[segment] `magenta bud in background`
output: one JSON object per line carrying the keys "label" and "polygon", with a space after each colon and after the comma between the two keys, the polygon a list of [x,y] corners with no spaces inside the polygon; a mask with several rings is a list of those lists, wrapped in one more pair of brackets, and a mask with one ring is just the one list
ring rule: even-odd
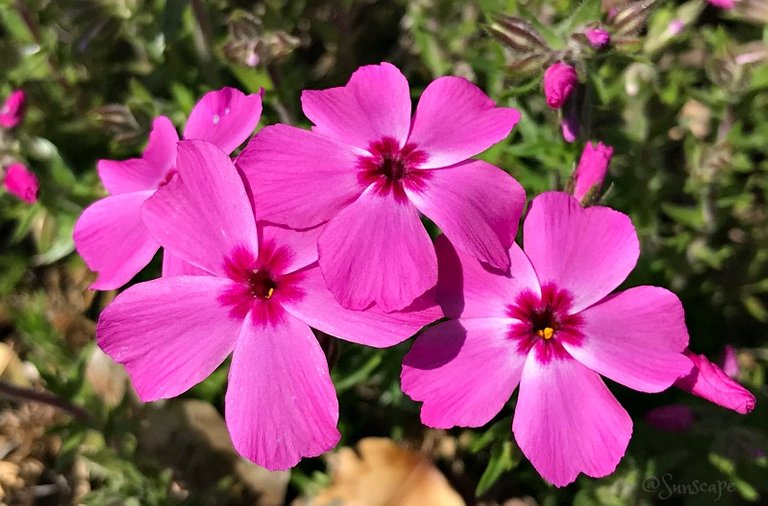
{"label": "magenta bud in background", "polygon": [[672,19],[669,23],[667,30],[670,36],[675,36],[681,33],[685,27],[685,22],[679,19]]}
{"label": "magenta bud in background", "polygon": [[709,3],[714,6],[717,7],[724,9],[731,9],[733,8],[735,4],[735,0],[708,0]]}
{"label": "magenta bud in background", "polygon": [[37,201],[38,191],[38,180],[34,173],[30,172],[25,165],[19,162],[14,162],[7,167],[3,183],[8,192],[16,196],[27,203],[32,204]]}
{"label": "magenta bud in background", "polygon": [[578,76],[574,67],[562,62],[556,62],[546,69],[544,76],[544,91],[548,106],[553,109],[560,109],[565,103],[573,92],[578,82]]}
{"label": "magenta bud in background", "polygon": [[726,345],[724,351],[722,364],[722,368],[726,375],[730,377],[735,379],[739,377],[740,372],[740,368],[734,347],[730,345]]}
{"label": "magenta bud in background", "polygon": [[582,201],[594,186],[600,187],[605,177],[613,152],[613,148],[600,142],[588,142],[585,146],[574,174],[574,188],[573,195],[577,200]]}
{"label": "magenta bud in background", "polygon": [[25,93],[21,90],[14,90],[7,98],[0,109],[0,125],[5,128],[12,128],[18,125],[23,118],[25,101]]}
{"label": "magenta bud in background", "polygon": [[685,354],[694,364],[692,371],[686,376],[679,379],[675,382],[675,386],[704,399],[742,414],[750,413],[756,404],[754,395],[731,378],[719,367],[710,361],[703,355],[698,355],[686,349]]}
{"label": "magenta bud in background", "polygon": [[680,432],[685,431],[691,428],[694,422],[694,415],[692,410],[687,406],[679,404],[673,404],[654,408],[645,415],[644,419],[647,424],[659,430],[673,432]]}
{"label": "magenta bud in background", "polygon": [[611,37],[609,32],[603,29],[599,28],[591,28],[586,30],[585,30],[584,34],[587,38],[593,48],[598,49],[602,49],[608,45],[611,41]]}

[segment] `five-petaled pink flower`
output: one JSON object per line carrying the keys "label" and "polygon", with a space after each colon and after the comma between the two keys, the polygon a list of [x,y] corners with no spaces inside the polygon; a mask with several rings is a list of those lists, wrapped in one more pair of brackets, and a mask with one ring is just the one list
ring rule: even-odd
{"label": "five-petaled pink flower", "polygon": [[590,141],[585,146],[574,174],[574,185],[573,196],[582,203],[592,190],[596,191],[600,189],[604,179],[613,154],[613,148],[600,142],[594,143]]}
{"label": "five-petaled pink flower", "polygon": [[568,64],[563,62],[556,62],[548,67],[545,72],[543,84],[544,88],[545,96],[548,106],[553,109],[559,109],[563,107],[575,89],[578,83],[578,76],[575,68]]}
{"label": "five-petaled pink flower", "polygon": [[401,309],[434,286],[437,280],[437,262],[433,244],[419,217],[420,212],[433,221],[460,250],[504,271],[509,265],[507,250],[514,239],[525,196],[522,187],[512,177],[493,165],[469,158],[505,138],[521,116],[516,109],[498,107],[479,88],[461,77],[440,77],[426,87],[411,120],[411,102],[408,81],[396,67],[386,63],[359,68],[344,87],[302,92],[303,110],[314,125],[312,132],[286,125],[269,126],[258,132],[236,161],[250,183],[258,219],[301,230],[326,223],[318,242],[320,268],[329,288],[343,306],[362,310],[374,304],[387,311]]}
{"label": "five-petaled pink flower", "polygon": [[14,90],[6,99],[2,106],[0,108],[0,126],[7,128],[12,128],[18,125],[24,117],[24,109],[26,96],[23,90]]}
{"label": "five-petaled pink flower", "polygon": [[698,355],[686,349],[686,354],[695,365],[689,374],[677,380],[675,386],[704,399],[741,414],[747,414],[753,410],[756,400],[754,395],[729,376],[719,367],[710,361],[703,355]]}
{"label": "five-petaled pink flower", "polygon": [[149,401],[179,395],[212,373],[233,352],[225,403],[225,418],[235,447],[242,455],[269,469],[288,469],[303,457],[318,455],[337,444],[338,405],[325,356],[309,326],[354,342],[379,347],[397,344],[442,315],[438,307],[422,304],[409,312],[385,313],[375,308],[361,313],[342,308],[327,289],[317,266],[316,231],[301,232],[270,226],[257,226],[243,182],[228,155],[210,142],[196,140],[179,142],[175,177],[144,202],[142,212],[151,235],[169,252],[209,275],[166,277],[134,285],[121,294],[101,313],[96,336],[100,348],[125,366],[142,401]]}
{"label": "five-petaled pink flower", "polygon": [[[160,116],[154,120],[147,145],[142,157],[123,161],[101,160],[98,165],[99,176],[111,195],[96,202],[85,210],[75,225],[74,236],[76,248],[90,269],[99,274],[91,288],[102,290],[116,289],[127,282],[148,264],[159,248],[159,244],[149,233],[141,217],[140,209],[145,200],[172,178],[175,173],[176,144],[180,139],[171,121],[166,116]],[[198,139],[211,141],[229,154],[251,135],[260,118],[262,107],[261,94],[245,95],[234,87],[206,93],[193,109],[184,130],[184,139]],[[163,259],[163,275],[195,273],[194,269],[166,254]]]}
{"label": "five-petaled pink flower", "polygon": [[28,204],[32,204],[36,202],[38,197],[38,188],[39,190],[38,180],[34,173],[28,170],[24,164],[19,162],[14,162],[7,167],[3,179],[3,185],[7,191]]}
{"label": "five-petaled pink flower", "polygon": [[600,205],[583,209],[571,195],[550,191],[535,198],[524,224],[524,250],[514,244],[509,251],[512,265],[508,274],[487,270],[474,259],[457,251],[441,236],[436,243],[440,267],[437,297],[449,319],[423,332],[403,361],[402,388],[412,399],[424,402],[420,416],[425,425],[441,428],[485,425],[500,411],[519,384],[519,392],[512,429],[522,451],[545,479],[560,487],[574,481],[580,472],[596,478],[612,473],[624,453],[632,432],[632,420],[601,380],[601,375],[641,392],[661,392],[691,370],[691,361],[682,353],[689,341],[682,306],[676,295],[659,287],[641,286],[610,295],[632,270],[639,255],[639,240],[628,216]]}

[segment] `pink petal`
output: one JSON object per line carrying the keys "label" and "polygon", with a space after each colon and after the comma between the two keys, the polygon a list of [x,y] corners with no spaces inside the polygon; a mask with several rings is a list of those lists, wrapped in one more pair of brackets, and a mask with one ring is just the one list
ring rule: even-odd
{"label": "pink petal", "polygon": [[694,364],[693,370],[686,376],[677,380],[675,386],[718,405],[742,414],[750,413],[754,408],[756,400],[754,395],[731,378],[727,376],[723,370],[709,360],[703,355],[698,355],[686,349],[686,355]]}
{"label": "pink petal", "polygon": [[376,306],[363,311],[349,310],[340,305],[328,289],[318,267],[314,266],[296,273],[286,281],[297,287],[302,294],[300,298],[284,301],[282,306],[290,313],[313,328],[348,341],[375,347],[386,347],[399,343],[415,334],[423,327],[442,317],[442,311],[427,299],[419,300],[401,312],[386,313]]}
{"label": "pink petal", "polygon": [[0,107],[0,125],[4,128],[14,128],[23,120],[25,113],[26,93],[22,90],[18,89],[12,91]]}
{"label": "pink petal", "polygon": [[270,470],[282,470],[295,466],[302,457],[316,456],[334,447],[341,437],[336,427],[338,419],[338,403],[324,354],[311,330],[303,323],[283,312],[277,321],[268,323],[255,321],[252,313],[247,317],[234,351],[225,401],[225,418],[235,447],[241,455]]}
{"label": "pink petal", "polygon": [[667,389],[679,378],[691,372],[692,363],[681,353],[688,345],[688,333],[686,329],[682,304],[674,294],[665,289],[651,286],[638,286],[619,293],[581,312],[584,338],[576,343],[562,342],[565,349],[577,360],[587,367],[621,384],[642,392],[657,392]]}
{"label": "pink petal", "polygon": [[597,374],[571,358],[550,360],[546,365],[541,365],[536,358],[536,354],[530,353],[524,366],[513,424],[515,439],[525,455],[544,478],[559,488],[574,481],[580,472],[592,477],[603,477],[613,472],[626,450],[632,431],[632,420],[610,392]]}
{"label": "pink petal", "polygon": [[98,279],[91,285],[92,289],[109,290],[118,288],[126,283],[147,265],[158,250],[159,245],[150,235],[141,218],[141,205],[152,195],[152,191],[144,191],[110,196],[97,201],[83,211],[74,228],[73,238],[78,252],[91,270],[98,273]]}
{"label": "pink petal", "polygon": [[234,88],[224,86],[224,88],[206,93],[195,106],[191,112],[184,131],[184,139],[188,140],[197,139],[211,142],[228,154],[244,142],[254,131],[260,119],[262,108],[262,94],[254,94],[246,95]]}
{"label": "pink petal", "polygon": [[[313,227],[331,218],[360,195],[364,188],[358,181],[358,160],[365,152],[323,136],[287,125],[274,125],[263,128],[238,157],[237,164],[248,181],[254,202],[254,208],[258,219],[298,228]],[[307,194],[311,188],[311,197]]]}
{"label": "pink petal", "polygon": [[185,275],[190,276],[211,275],[207,271],[200,269],[189,263],[182,260],[165,250],[163,250],[162,269],[162,276],[164,277]]}
{"label": "pink petal", "polygon": [[413,126],[408,141],[428,154],[427,162],[420,166],[424,168],[435,168],[444,167],[458,163],[484,151],[507,137],[520,118],[520,113],[516,109],[499,107],[479,88],[464,78],[458,77],[441,77],[429,84],[420,98],[413,121]]}
{"label": "pink petal", "polygon": [[157,191],[143,206],[143,218],[153,236],[176,257],[216,275],[226,275],[224,268],[225,261],[237,247],[253,252],[258,251],[257,230],[244,185],[234,165],[227,154],[208,141],[181,141],[178,145],[177,174],[169,183]]}
{"label": "pink petal", "polygon": [[323,226],[305,230],[297,230],[265,224],[259,224],[258,230],[259,234],[260,257],[270,256],[279,261],[278,265],[271,261],[270,272],[277,275],[290,273],[316,263],[318,259],[317,246],[319,237],[323,230]]}
{"label": "pink petal", "polygon": [[97,341],[100,347],[116,361],[124,365],[140,398],[144,401],[149,401],[177,396],[206,378],[222,363],[232,350],[243,323],[241,319],[231,318],[231,312],[217,301],[234,285],[229,280],[207,276],[180,276],[171,278],[163,278],[135,285],[119,295],[100,315],[97,330]]}
{"label": "pink petal", "polygon": [[7,191],[28,204],[33,204],[38,201],[39,183],[36,175],[27,168],[23,163],[17,162],[12,162],[6,169],[3,179],[3,185]]}
{"label": "pink petal", "polygon": [[435,242],[439,268],[437,291],[437,300],[448,318],[507,317],[509,313],[509,306],[520,292],[527,289],[538,295],[542,292],[530,261],[520,247],[514,243],[508,251],[511,265],[508,273],[488,269],[473,257],[457,251],[444,235],[439,235]]}
{"label": "pink petal", "polygon": [[345,86],[316,91],[310,90],[303,91],[301,98],[304,113],[314,125],[313,131],[366,150],[373,143],[387,137],[395,139],[400,147],[404,146],[410,129],[411,119],[411,100],[407,79],[396,67],[388,63],[376,65],[363,66],[353,73],[349,81]]}
{"label": "pink petal", "polygon": [[154,121],[147,145],[141,158],[135,158],[122,161],[110,160],[100,160],[97,167],[99,175],[104,185],[111,194],[116,194],[155,189],[169,170],[174,166],[176,155],[176,148],[179,138],[174,126],[166,116],[158,116]]}
{"label": "pink petal", "polygon": [[413,399],[424,403],[421,412],[421,419],[424,424],[437,428],[449,428],[455,426],[478,427],[490,421],[503,407],[519,383],[526,357],[518,353],[508,337],[508,319],[495,318],[481,319],[450,320],[432,327],[419,336],[404,360],[401,381],[403,391]]}
{"label": "pink petal", "polygon": [[623,282],[634,267],[639,255],[639,243],[636,232],[628,216],[606,207],[595,206],[583,209],[575,198],[561,192],[546,192],[534,199],[524,225],[524,249],[535,269],[542,285],[550,282],[562,289],[568,290],[573,297],[572,313],[578,312],[601,300]]}
{"label": "pink petal", "polygon": [[500,169],[483,161],[475,160],[444,169],[429,171],[430,175],[418,189],[405,186],[406,194],[417,209],[433,221],[458,249],[498,269],[506,270],[509,266],[509,257],[507,251],[513,243],[525,202],[525,192],[516,180]]}
{"label": "pink petal", "polygon": [[392,311],[404,308],[429,289],[435,286],[437,279],[437,263],[433,245],[419,218],[416,210],[408,201],[398,201],[390,196],[382,196],[371,189],[362,194],[359,199],[343,210],[326,225],[318,244],[320,266],[328,287],[340,303],[347,308],[361,310],[367,308],[374,301],[383,311]]}

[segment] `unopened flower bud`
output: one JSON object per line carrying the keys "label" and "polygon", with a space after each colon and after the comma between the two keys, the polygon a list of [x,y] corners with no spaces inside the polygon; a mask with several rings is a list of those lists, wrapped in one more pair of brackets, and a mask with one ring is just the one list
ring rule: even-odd
{"label": "unopened flower bud", "polygon": [[24,116],[25,94],[22,90],[14,90],[8,97],[0,109],[0,125],[5,128],[12,128],[16,126],[20,123]]}
{"label": "unopened flower bud", "polygon": [[574,174],[574,188],[573,195],[577,200],[582,201],[592,193],[597,191],[601,186],[605,177],[612,157],[613,151],[612,147],[599,142],[598,143],[588,142],[585,146]]}
{"label": "unopened flower bud", "polygon": [[602,49],[608,45],[611,40],[611,36],[609,32],[603,29],[599,28],[591,28],[584,31],[584,34],[587,38],[594,49]]}
{"label": "unopened flower bud", "polygon": [[30,172],[25,165],[19,162],[14,162],[7,167],[3,181],[3,185],[7,191],[27,203],[32,204],[37,201],[39,187],[37,178],[34,173]]}
{"label": "unopened flower bud", "polygon": [[716,365],[708,360],[704,355],[697,355],[686,349],[685,354],[694,364],[692,371],[686,376],[677,380],[675,386],[704,399],[742,414],[748,413],[754,409],[755,403],[754,395],[731,378],[721,369]]}
{"label": "unopened flower bud", "polygon": [[574,67],[562,62],[556,62],[546,69],[544,76],[544,91],[548,106],[553,109],[560,109],[566,102],[578,84],[578,76]]}

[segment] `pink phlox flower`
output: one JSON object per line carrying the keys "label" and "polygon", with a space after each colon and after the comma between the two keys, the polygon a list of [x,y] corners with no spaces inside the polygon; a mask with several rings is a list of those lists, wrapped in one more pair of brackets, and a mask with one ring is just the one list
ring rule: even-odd
{"label": "pink phlox flower", "polygon": [[23,90],[14,90],[6,99],[2,106],[0,108],[0,126],[7,128],[12,128],[18,125],[23,120],[25,106],[26,96]]}
{"label": "pink phlox flower", "polygon": [[[140,210],[144,201],[173,178],[175,171],[176,145],[180,138],[171,122],[165,115],[155,119],[142,157],[122,161],[100,160],[98,164],[99,175],[110,196],[97,201],[85,210],[75,225],[74,236],[76,248],[90,269],[99,275],[90,288],[102,290],[116,289],[123,285],[146,266],[159,249],[159,243],[151,237],[141,217]],[[229,154],[250,136],[259,121],[262,109],[262,94],[245,95],[235,88],[225,88],[205,94],[192,110],[184,131],[183,139],[200,139],[212,142]],[[168,255],[163,256],[163,275],[194,274],[197,270]]]}
{"label": "pink phlox flower", "polygon": [[585,146],[574,174],[574,185],[573,196],[581,202],[585,199],[593,188],[599,189],[602,185],[604,179],[613,154],[613,148],[601,142],[588,142]]}
{"label": "pink phlox flower", "polygon": [[601,380],[601,375],[640,392],[661,392],[691,370],[691,362],[682,352],[689,341],[682,306],[675,294],[655,286],[640,286],[611,294],[634,268],[639,254],[639,242],[629,217],[610,208],[598,206],[583,208],[575,198],[563,192],[547,192],[535,198],[523,225],[524,250],[514,244],[509,250],[511,265],[507,273],[490,270],[452,246],[444,236],[435,241],[439,262],[437,298],[449,320],[432,327],[420,335],[405,358],[401,378],[403,391],[413,399],[422,402],[421,421],[431,428],[478,427],[488,423],[503,407],[519,384],[519,391],[512,428],[518,445],[540,474],[558,487],[573,482],[579,473],[598,478],[612,473],[626,450],[632,431],[632,420]]}
{"label": "pink phlox flower", "polygon": [[726,374],[720,367],[710,361],[703,355],[698,355],[686,349],[686,354],[693,363],[694,367],[689,374],[675,382],[675,386],[704,399],[741,414],[750,413],[754,408],[756,400],[752,393]]}
{"label": "pink phlox flower", "polygon": [[548,67],[544,74],[544,79],[543,83],[546,100],[549,107],[553,109],[561,109],[575,89],[578,84],[578,76],[575,68],[568,64],[563,62],[556,62]]}
{"label": "pink phlox flower", "polygon": [[590,43],[592,47],[599,50],[604,48],[610,43],[611,39],[611,35],[607,30],[600,28],[589,28],[584,31],[584,35],[586,36]]}
{"label": "pink phlox flower", "polygon": [[303,232],[256,224],[243,182],[227,153],[207,141],[192,140],[179,142],[175,177],[140,206],[150,235],[165,249],[207,275],[177,275],[139,283],[125,290],[101,313],[97,328],[98,345],[115,360],[124,365],[139,396],[144,402],[177,396],[208,376],[232,353],[225,403],[225,419],[235,448],[240,454],[270,470],[291,468],[303,457],[320,455],[338,443],[338,405],[325,356],[310,327],[358,343],[381,348],[400,342],[441,316],[440,309],[418,300],[407,312],[385,313],[375,308],[362,312],[343,309],[327,289],[317,264],[317,229]]}
{"label": "pink phlox flower", "polygon": [[3,185],[7,191],[28,204],[32,204],[37,201],[39,188],[37,176],[32,172],[22,163],[18,162],[14,162],[7,167],[3,179]]}
{"label": "pink phlox flower", "polygon": [[506,252],[514,238],[525,197],[523,187],[501,169],[482,161],[468,159],[505,138],[521,116],[516,109],[498,107],[480,89],[462,77],[440,77],[425,88],[412,119],[409,84],[401,72],[389,63],[358,68],[345,86],[319,91],[303,91],[302,108],[314,125],[312,132],[286,125],[269,126],[258,132],[236,161],[250,183],[258,219],[298,229],[327,224],[319,239],[319,264],[330,289],[344,306],[361,310],[375,304],[385,310],[399,310],[433,287],[437,279],[437,263],[432,242],[420,219],[420,213],[432,220],[461,249],[497,268],[506,269],[510,263]]}
{"label": "pink phlox flower", "polygon": [[671,432],[683,432],[688,430],[694,425],[694,414],[690,407],[680,404],[673,404],[654,408],[646,413],[644,419],[646,423],[659,430]]}

